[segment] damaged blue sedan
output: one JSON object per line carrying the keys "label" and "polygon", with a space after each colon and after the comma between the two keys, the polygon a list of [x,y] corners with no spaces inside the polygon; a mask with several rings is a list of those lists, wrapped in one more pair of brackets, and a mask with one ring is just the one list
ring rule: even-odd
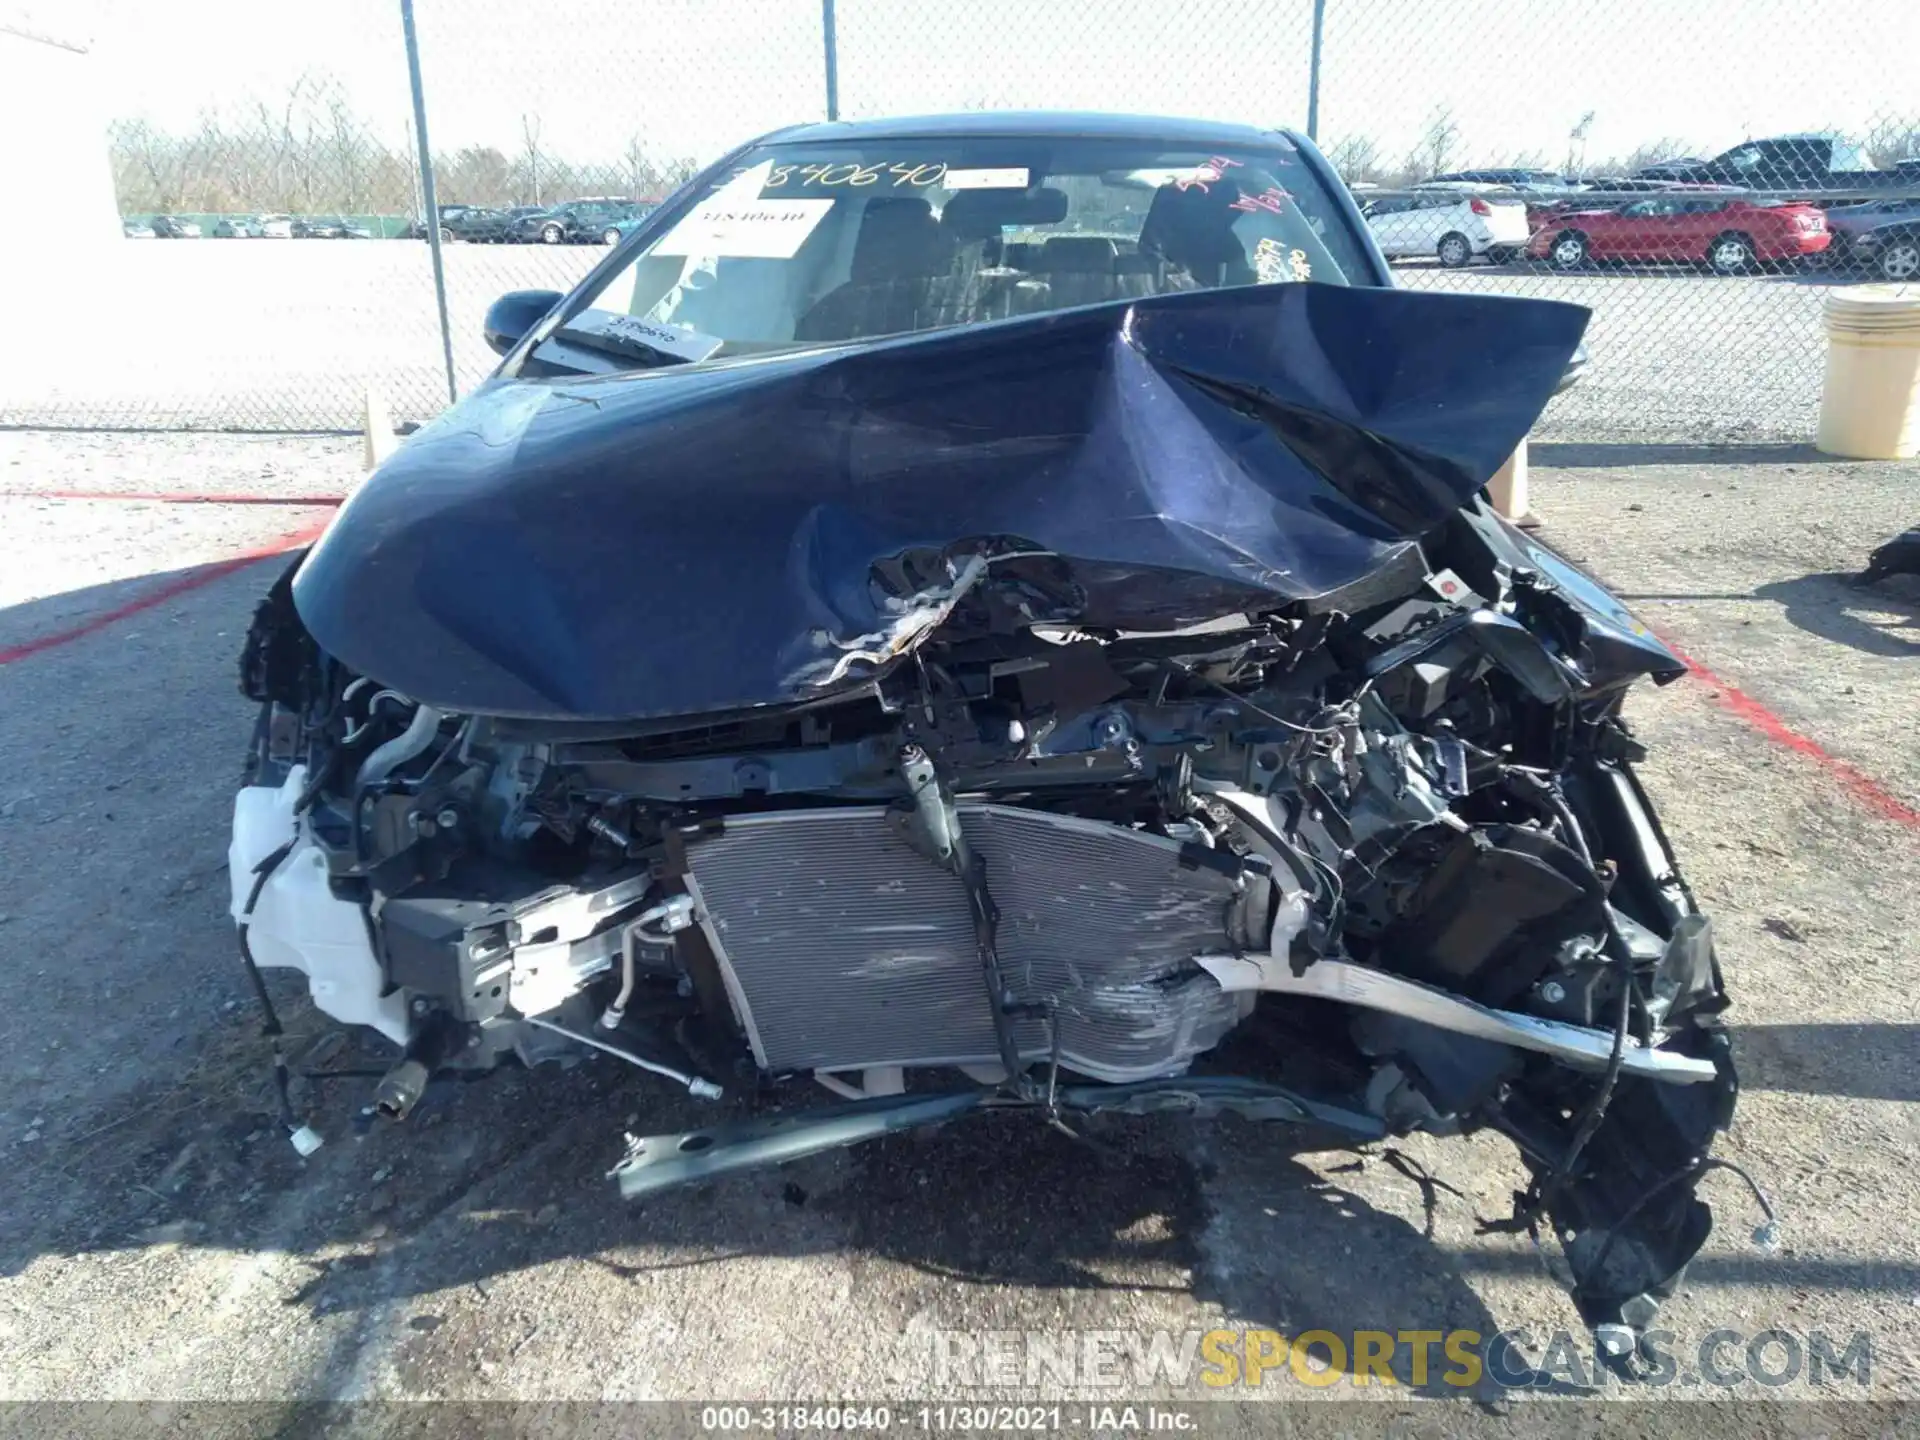
{"label": "damaged blue sedan", "polygon": [[[487,314],[497,374],[399,448],[261,605],[241,666],[261,722],[232,837],[233,906],[247,965],[304,971],[319,1009],[387,1036],[396,1056],[373,1101],[403,1122],[431,1075],[608,1052],[722,1106],[708,1129],[630,1139],[613,1172],[626,1196],[987,1111],[1021,1110],[1070,1130],[1092,1112],[1227,1111],[1367,1139],[1414,1130],[1507,1135],[1533,1175],[1512,1223],[1558,1234],[1584,1316],[1614,1353],[1630,1350],[1712,1224],[1695,1190],[1736,1094],[1715,945],[1633,768],[1643,753],[1620,711],[1634,685],[1679,677],[1684,664],[1591,578],[1493,513],[1482,490],[1580,360],[1586,310],[1543,301],[1397,291],[1346,190],[1303,136],[1194,122],[1089,116],[975,115],[792,128],[730,153],[639,225],[571,294],[516,292]],[[816,1107],[755,1108],[799,1085],[830,1090]]]}

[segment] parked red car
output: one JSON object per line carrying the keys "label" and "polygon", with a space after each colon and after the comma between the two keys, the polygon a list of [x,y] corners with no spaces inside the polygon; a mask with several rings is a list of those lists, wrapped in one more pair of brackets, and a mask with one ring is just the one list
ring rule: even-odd
{"label": "parked red car", "polygon": [[1562,269],[1577,269],[1595,260],[1703,261],[1722,274],[1743,274],[1760,262],[1796,259],[1824,251],[1830,243],[1824,212],[1812,204],[1669,193],[1611,209],[1574,211],[1553,217],[1533,234],[1526,253]]}
{"label": "parked red car", "polygon": [[1527,207],[1530,230],[1536,230],[1556,217],[1581,210],[1617,210],[1643,197],[1655,194],[1744,194],[1741,187],[1696,184],[1638,177],[1592,178],[1583,183],[1590,194],[1575,193],[1551,199],[1530,200]]}

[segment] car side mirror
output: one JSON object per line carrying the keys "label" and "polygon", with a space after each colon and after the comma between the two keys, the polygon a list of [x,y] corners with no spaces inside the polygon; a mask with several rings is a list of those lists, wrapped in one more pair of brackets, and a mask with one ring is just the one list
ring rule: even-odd
{"label": "car side mirror", "polygon": [[560,292],[545,290],[521,290],[504,293],[490,305],[483,318],[483,336],[487,344],[497,353],[504,356],[563,298]]}

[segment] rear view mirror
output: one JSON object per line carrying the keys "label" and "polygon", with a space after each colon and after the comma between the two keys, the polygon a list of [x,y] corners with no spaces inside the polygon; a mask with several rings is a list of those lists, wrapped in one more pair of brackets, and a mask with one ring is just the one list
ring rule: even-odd
{"label": "rear view mirror", "polygon": [[483,335],[486,342],[496,353],[504,356],[563,298],[560,292],[545,290],[519,290],[503,294],[490,305],[483,320]]}
{"label": "rear view mirror", "polygon": [[947,201],[941,213],[941,223],[950,233],[963,238],[979,238],[999,235],[1004,227],[1057,224],[1065,218],[1068,208],[1068,197],[1064,191],[1050,186],[1030,190],[986,188],[959,191]]}

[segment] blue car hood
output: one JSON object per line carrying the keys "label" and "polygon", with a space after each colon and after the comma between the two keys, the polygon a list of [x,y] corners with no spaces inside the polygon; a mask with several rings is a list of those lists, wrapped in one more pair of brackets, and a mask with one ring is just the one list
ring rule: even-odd
{"label": "blue car hood", "polygon": [[1469,501],[1529,431],[1578,345],[1589,312],[1570,304],[1290,283],[1188,293],[845,346],[591,377],[494,379],[408,440],[352,497],[296,576],[300,617],[321,647],[355,670],[440,709],[533,718],[623,719],[737,710],[809,699],[860,684],[998,586],[997,613],[1133,629],[1167,629],[1232,613],[1327,603],[1393,566]]}

